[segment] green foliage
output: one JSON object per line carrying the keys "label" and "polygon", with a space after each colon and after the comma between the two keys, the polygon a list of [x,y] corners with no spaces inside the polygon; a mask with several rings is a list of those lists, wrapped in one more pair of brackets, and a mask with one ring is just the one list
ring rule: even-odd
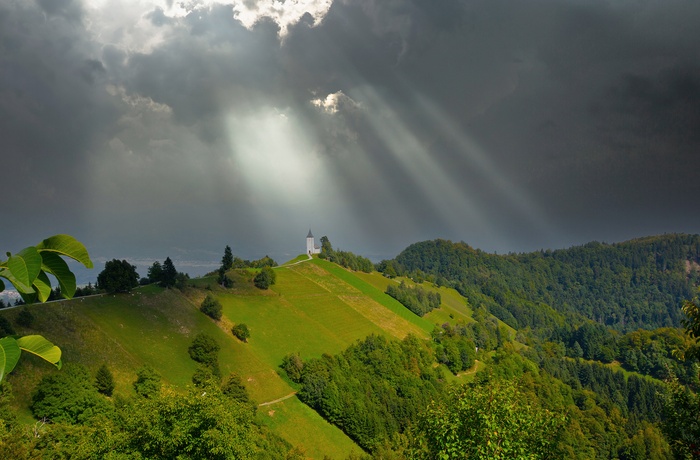
{"label": "green foliage", "polygon": [[97,280],[98,287],[110,293],[121,293],[128,292],[139,285],[139,276],[136,270],[136,266],[130,264],[125,260],[120,260],[114,259],[106,262],[104,270],[98,275]]}
{"label": "green foliage", "polygon": [[272,285],[276,284],[276,274],[272,268],[268,267],[263,267],[260,272],[254,278],[254,283],[256,287],[263,290],[268,289]]}
{"label": "green foliage", "polygon": [[433,334],[433,339],[436,343],[435,355],[438,362],[445,365],[455,374],[461,371],[466,371],[474,366],[476,357],[476,346],[474,342],[468,335],[469,327],[452,328],[449,324],[445,324]]}
{"label": "green foliage", "polygon": [[26,307],[21,308],[15,320],[18,325],[27,328],[31,328],[33,325],[35,320],[34,316],[29,309],[25,306]]}
{"label": "green foliage", "polygon": [[221,388],[224,395],[225,395],[233,400],[252,407],[255,411],[255,405],[253,404],[240,376],[235,373],[230,373]]}
{"label": "green foliage", "polygon": [[0,339],[0,377],[0,382],[5,375],[13,370],[20,358],[21,351],[29,352],[53,364],[60,370],[62,366],[60,348],[54,345],[43,337],[39,335],[30,335],[16,339],[12,337],[5,337]]}
{"label": "green foliage", "polygon": [[230,270],[233,266],[233,261],[234,261],[232,252],[231,247],[227,245],[225,248],[224,254],[222,258],[221,265],[221,270],[224,272]]}
{"label": "green foliage", "polygon": [[223,287],[225,288],[229,288],[233,287],[233,280],[227,276],[226,271],[222,268],[220,268],[217,272],[217,283]]}
{"label": "green foliage", "polygon": [[700,351],[698,347],[700,340],[700,313],[698,297],[683,302],[682,310],[686,316],[682,322],[686,333],[695,343],[687,351],[680,353],[685,360],[693,363],[695,372],[688,385],[681,385],[677,378],[673,377],[669,380],[669,388],[664,407],[664,432],[671,441],[671,445],[677,458],[688,459],[700,458],[700,395],[693,391],[692,387],[697,391],[700,386],[697,371],[700,358]]}
{"label": "green foliage", "polygon": [[209,367],[214,375],[220,376],[218,357],[220,346],[212,336],[202,332],[196,335],[188,350],[190,357],[195,361]]}
{"label": "green foliage", "polygon": [[439,293],[431,292],[426,292],[421,286],[409,287],[402,281],[399,285],[389,284],[387,288],[386,293],[400,302],[407,308],[419,316],[423,316],[429,312],[440,307],[441,297]]}
{"label": "green foliage", "polygon": [[229,400],[220,392],[211,388],[204,392],[196,388],[184,395],[167,392],[150,399],[143,399],[134,403],[125,413],[124,428],[127,434],[125,442],[130,452],[137,452],[144,458],[182,458],[208,460],[223,460],[252,458],[255,452],[255,439],[256,431],[251,412],[243,405]]}
{"label": "green foliage", "polygon": [[115,409],[116,416],[97,415],[91,418],[89,425],[76,425],[65,423],[35,424],[31,431],[23,427],[10,430],[0,429],[0,458],[27,459],[33,458],[58,459],[107,459],[114,460],[169,459],[227,460],[238,459],[283,459],[299,458],[289,444],[256,424],[250,407],[225,395],[214,385],[204,390],[195,388],[184,394],[168,390],[149,399],[122,400]]}
{"label": "green foliage", "polygon": [[669,328],[662,328],[651,331],[641,330],[627,333],[619,339],[617,344],[619,350],[617,358],[627,370],[644,374],[663,380],[676,376],[681,383],[687,384],[695,380],[697,372],[692,359],[686,359],[680,362],[676,357],[677,353],[685,354],[693,348],[692,340],[685,336],[681,329]]}
{"label": "green foliage", "polygon": [[185,290],[187,287],[188,282],[190,278],[188,274],[182,272],[178,272],[176,276],[175,285],[175,287],[181,291]]}
{"label": "green foliage", "polygon": [[409,458],[422,459],[460,459],[464,458],[485,459],[539,459],[562,458],[556,448],[567,418],[562,413],[554,413],[533,403],[519,390],[514,382],[496,381],[485,385],[466,385],[451,389],[446,401],[432,402],[426,412],[420,416],[413,444],[413,449]]}
{"label": "green foliage", "polygon": [[240,340],[246,343],[250,337],[250,331],[248,327],[245,323],[240,323],[232,326],[232,334]]}
{"label": "green foliage", "polygon": [[137,371],[137,378],[133,384],[136,394],[147,399],[152,399],[157,397],[160,392],[162,383],[160,374],[150,365],[145,365]]}
{"label": "green foliage", "polygon": [[106,364],[103,364],[96,373],[95,380],[95,386],[98,392],[107,396],[112,396],[115,385],[114,378],[112,373],[109,369]]}
{"label": "green foliage", "polygon": [[364,257],[356,255],[351,252],[338,250],[334,250],[327,236],[323,236],[321,239],[321,250],[319,257],[354,271],[360,271],[368,273],[373,272],[374,266],[370,260]]}
{"label": "green foliage", "polygon": [[159,280],[159,284],[164,287],[168,288],[176,286],[177,277],[178,273],[172,261],[169,257],[167,257],[162,265],[161,279]]}
{"label": "green foliage", "polygon": [[325,355],[321,358],[307,361],[303,365],[300,390],[297,395],[302,401],[320,413],[323,417],[343,430],[363,448],[371,451],[388,442],[395,436],[406,431],[411,423],[433,398],[438,396],[441,385],[433,365],[434,358],[424,342],[410,335],[400,342],[387,339],[381,336],[372,335],[335,356]]}
{"label": "green foliage", "polygon": [[689,348],[684,354],[686,358],[691,360],[700,361],[700,301],[698,297],[695,297],[691,300],[685,300],[683,303],[682,310],[685,315],[681,322],[686,332],[695,342],[694,346]]}
{"label": "green foliage", "polygon": [[159,261],[155,261],[152,265],[148,270],[148,278],[151,283],[159,283],[162,278],[163,270],[161,263]]}
{"label": "green foliage", "polygon": [[698,276],[693,272],[686,274],[686,261],[700,263],[700,235],[665,235],[615,244],[592,243],[564,250],[535,252],[524,254],[495,255],[476,250],[463,243],[454,243],[444,240],[428,241],[411,245],[396,257],[394,267],[399,275],[422,271],[427,274],[443,277],[474,305],[485,304],[501,319],[512,325],[511,315],[519,327],[544,328],[552,330],[552,321],[559,326],[564,325],[566,317],[576,318],[585,317],[623,331],[679,325],[681,316],[677,307],[682,299],[690,298],[694,285],[698,284]]}
{"label": "green foliage", "polygon": [[248,266],[252,268],[275,267],[278,265],[276,261],[268,256],[269,255],[265,255],[263,258],[253,261],[248,264]]}
{"label": "green foliage", "polygon": [[[88,268],[94,267],[86,249],[80,242],[68,235],[55,235],[44,240],[37,245],[28,247],[13,255],[8,252],[8,260],[0,262],[0,277],[10,282],[20,294],[26,303],[30,303],[36,300],[46,301],[51,291],[51,285],[47,274],[51,274],[57,279],[63,295],[67,298],[73,297],[76,287],[75,277],[62,257],[66,257],[76,260]],[[4,284],[0,278],[0,292],[6,288]]]}
{"label": "green foliage", "polygon": [[111,410],[109,404],[99,396],[89,372],[84,366],[76,364],[68,364],[63,372],[50,374],[41,379],[32,396],[31,410],[35,417],[53,422],[86,423],[93,417],[99,414],[108,414]]}
{"label": "green foliage", "polygon": [[700,395],[694,393],[687,387],[680,384],[677,380],[673,379],[669,383],[669,389],[664,408],[664,431],[670,440],[676,458],[683,459],[695,459],[700,458]]}
{"label": "green foliage", "polygon": [[192,377],[192,382],[195,387],[202,388],[208,388],[219,384],[219,378],[215,376],[212,370],[209,366],[201,364],[197,368],[194,373]]}
{"label": "green foliage", "polygon": [[291,380],[296,383],[301,383],[302,373],[304,365],[299,353],[289,353],[284,357],[280,366]]}
{"label": "green foliage", "polygon": [[216,320],[220,320],[222,316],[222,306],[220,302],[215,297],[210,294],[207,294],[200,307],[200,311],[212,318]]}

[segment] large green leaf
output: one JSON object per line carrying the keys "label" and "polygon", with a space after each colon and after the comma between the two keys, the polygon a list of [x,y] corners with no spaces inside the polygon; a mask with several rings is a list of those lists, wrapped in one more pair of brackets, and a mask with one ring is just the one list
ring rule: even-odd
{"label": "large green leaf", "polygon": [[20,294],[34,294],[34,291],[31,285],[26,285],[17,279],[10,270],[5,268],[6,269],[0,269],[0,276],[8,280],[16,289]]}
{"label": "large green leaf", "polygon": [[1,278],[0,281],[0,292],[4,291],[5,287],[4,283]]}
{"label": "large green leaf", "polygon": [[28,247],[16,254],[10,256],[7,262],[7,268],[10,272],[12,277],[18,282],[19,286],[14,286],[19,290],[26,292],[33,292],[31,286],[38,275],[41,269],[42,258],[36,248],[32,247]]}
{"label": "large green leaf", "polygon": [[3,376],[13,370],[19,360],[21,354],[21,350],[15,339],[11,337],[5,337],[0,340],[0,348],[2,348],[4,361],[2,369]]}
{"label": "large green leaf", "polygon": [[45,272],[41,271],[34,281],[33,286],[35,292],[37,297],[40,302],[45,302],[51,294],[51,284],[49,279]]}
{"label": "large green leaf", "polygon": [[41,252],[47,251],[57,253],[61,255],[69,257],[81,263],[87,268],[93,268],[93,264],[84,245],[70,235],[60,234],[47,238],[40,243],[35,247]]}
{"label": "large green leaf", "polygon": [[21,349],[36,355],[53,364],[60,369],[62,364],[61,361],[61,352],[60,348],[56,346],[40,335],[29,335],[17,339],[17,343]]}
{"label": "large green leaf", "polygon": [[43,261],[42,270],[55,276],[60,286],[62,294],[69,299],[74,295],[76,288],[76,279],[74,274],[70,270],[66,262],[55,252],[43,251],[42,250],[41,255]]}

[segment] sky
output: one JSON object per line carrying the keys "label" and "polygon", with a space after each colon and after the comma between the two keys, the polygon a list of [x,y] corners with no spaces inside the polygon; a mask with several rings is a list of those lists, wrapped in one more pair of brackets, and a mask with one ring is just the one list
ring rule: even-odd
{"label": "sky", "polygon": [[328,236],[333,246],[378,260],[394,257],[410,243],[439,238],[461,241],[486,251],[502,253],[562,248],[593,241],[616,242],[654,234],[700,231],[700,2],[689,0],[285,0],[184,1],[166,0],[0,0],[0,182],[2,189],[0,252],[16,251],[59,232],[73,235],[85,244],[99,270],[108,259],[127,259],[141,268],[170,256],[178,269],[195,275],[216,268],[227,244],[241,258],[256,259],[268,254],[281,263],[305,251],[306,232]]}

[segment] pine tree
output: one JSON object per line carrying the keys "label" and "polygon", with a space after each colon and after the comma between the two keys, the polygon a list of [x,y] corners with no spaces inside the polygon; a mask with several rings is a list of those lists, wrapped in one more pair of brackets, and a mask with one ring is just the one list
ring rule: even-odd
{"label": "pine tree", "polygon": [[98,391],[99,392],[107,396],[112,396],[115,385],[113,375],[104,363],[98,370],[96,374],[95,381],[95,385]]}
{"label": "pine tree", "polygon": [[164,287],[169,288],[175,286],[177,277],[177,271],[171,259],[168,256],[162,265],[161,284]]}
{"label": "pine tree", "polygon": [[227,245],[225,248],[224,255],[222,258],[221,265],[221,269],[224,271],[230,270],[232,268],[233,264],[233,257],[231,248]]}

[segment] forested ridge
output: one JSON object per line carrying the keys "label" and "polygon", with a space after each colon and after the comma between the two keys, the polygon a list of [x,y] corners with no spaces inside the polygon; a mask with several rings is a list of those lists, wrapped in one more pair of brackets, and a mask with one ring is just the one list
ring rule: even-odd
{"label": "forested ridge", "polygon": [[[395,259],[378,264],[380,270],[420,278],[430,277],[439,283],[454,287],[475,305],[484,304],[499,318],[516,328],[551,326],[552,320],[562,324],[565,318],[587,318],[623,332],[669,326],[678,327],[681,319],[679,304],[692,296],[700,278],[700,235],[673,234],[639,239],[613,244],[595,242],[566,249],[502,255],[490,254],[471,247],[464,242],[456,243],[441,239],[413,244],[400,253]],[[550,307],[561,315],[547,314]]]}

